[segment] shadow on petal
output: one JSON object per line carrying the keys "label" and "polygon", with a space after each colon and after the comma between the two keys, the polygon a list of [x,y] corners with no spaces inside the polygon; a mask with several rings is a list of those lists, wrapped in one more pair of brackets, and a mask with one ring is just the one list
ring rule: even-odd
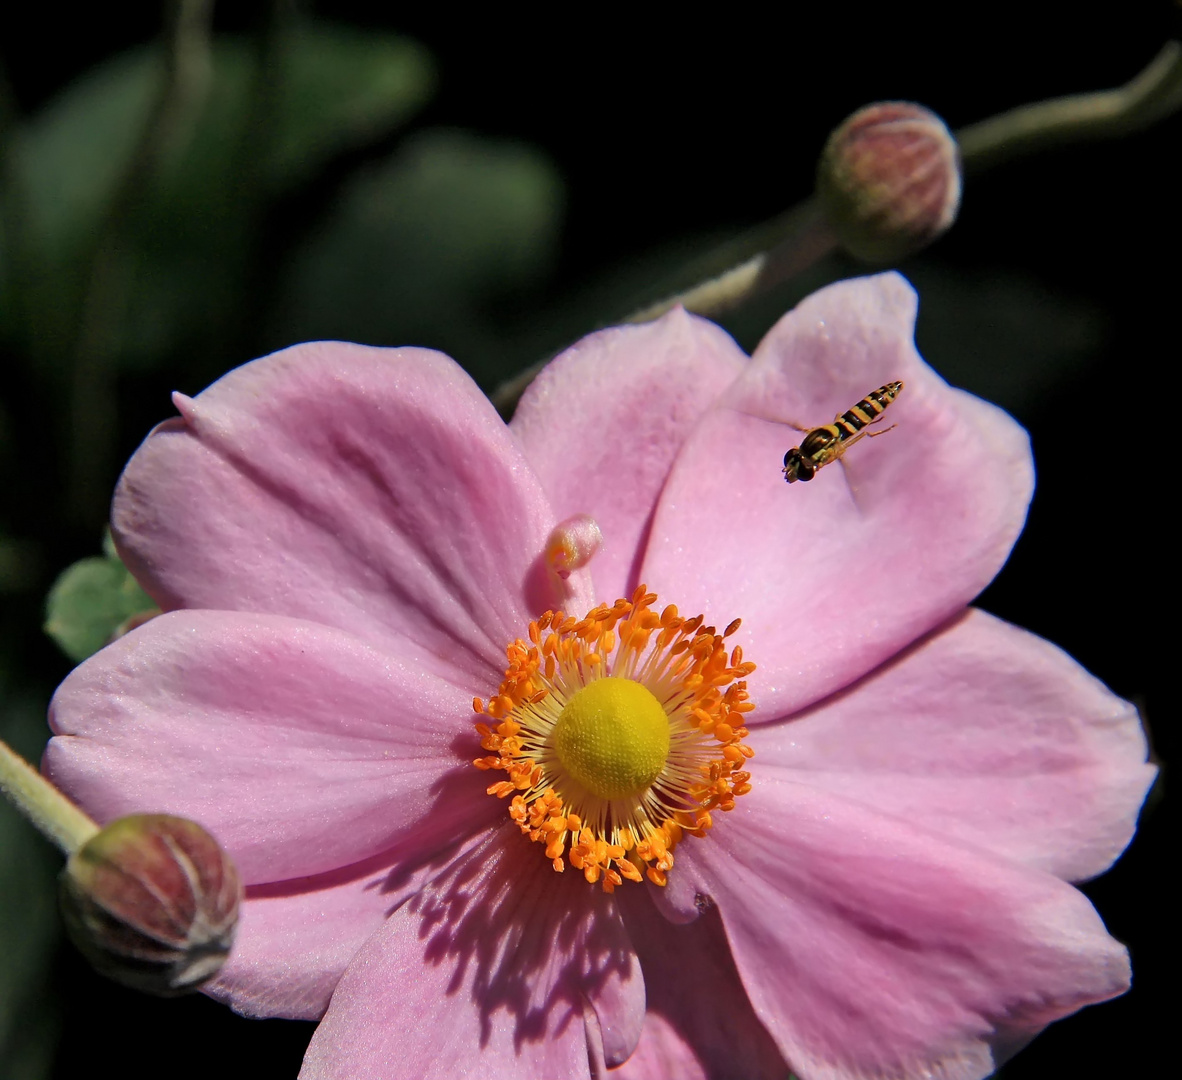
{"label": "shadow on petal", "polygon": [[584,998],[594,1001],[608,984],[634,975],[635,958],[613,902],[575,873],[557,875],[539,852],[507,824],[495,839],[502,852],[498,858],[486,848],[473,850],[406,903],[407,909],[420,919],[419,937],[426,942],[425,963],[453,968],[447,991],[454,994],[467,982],[481,1013],[481,1045],[488,1043],[492,1015],[503,1010],[515,1018],[515,1043],[553,1036],[582,1015]]}
{"label": "shadow on petal", "polygon": [[[334,992],[330,1008],[309,1050],[304,1077],[368,1076],[378,1063],[390,1063],[391,1075],[420,1076],[488,1075],[529,1077],[590,1075],[591,1055],[622,1061],[638,1040],[645,1001],[641,971],[614,900],[573,872],[557,875],[538,850],[508,822],[476,843],[401,906],[359,952]],[[588,1004],[595,1010],[599,1031],[589,1039],[584,1021]]]}

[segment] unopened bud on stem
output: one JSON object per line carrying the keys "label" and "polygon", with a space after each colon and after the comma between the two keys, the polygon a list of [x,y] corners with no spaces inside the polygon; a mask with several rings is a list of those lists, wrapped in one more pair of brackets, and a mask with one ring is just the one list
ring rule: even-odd
{"label": "unopened bud on stem", "polygon": [[874,263],[893,263],[931,243],[953,223],[960,205],[961,165],[956,141],[940,118],[926,108],[903,101],[871,104],[850,115],[830,136],[818,164],[817,193],[828,221],[844,247],[857,258]]}
{"label": "unopened bud on stem", "polygon": [[231,859],[202,827],[188,820],[160,813],[122,817],[106,826],[70,856],[61,879],[62,912],[70,938],[99,972],[134,989],[167,996],[194,989],[219,971],[232,945],[242,893],[240,878]]}

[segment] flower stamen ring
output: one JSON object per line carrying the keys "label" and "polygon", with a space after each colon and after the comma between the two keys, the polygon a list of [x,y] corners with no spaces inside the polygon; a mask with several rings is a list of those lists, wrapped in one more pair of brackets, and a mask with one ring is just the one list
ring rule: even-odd
{"label": "flower stamen ring", "polygon": [[596,607],[581,619],[551,610],[529,624],[528,642],[518,638],[507,647],[508,666],[497,695],[472,702],[475,712],[489,719],[476,724],[486,756],[474,760],[478,768],[508,775],[486,789],[491,796],[512,797],[508,814],[530,840],[542,844],[555,871],[564,872],[565,860],[609,893],[625,879],[664,885],[674,861],[673,850],[684,834],[702,838],[712,826],[712,811],[733,809],[736,798],[751,791],[744,714],[752,710],[745,679],[756,667],[743,659],[741,646],[728,653],[724,640],[740,627],[736,619],[720,634],[699,615],[685,620],[672,604],[657,614],[656,597],[641,584],[630,598]]}

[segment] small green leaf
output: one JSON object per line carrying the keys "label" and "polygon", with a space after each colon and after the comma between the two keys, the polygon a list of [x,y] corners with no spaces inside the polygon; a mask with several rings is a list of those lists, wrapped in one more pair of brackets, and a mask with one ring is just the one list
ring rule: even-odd
{"label": "small green leaf", "polygon": [[140,587],[115,554],[108,541],[104,545],[109,554],[80,560],[65,570],[51,588],[47,600],[47,619],[44,629],[71,659],[81,661],[106,645],[133,617],[151,612],[156,604]]}

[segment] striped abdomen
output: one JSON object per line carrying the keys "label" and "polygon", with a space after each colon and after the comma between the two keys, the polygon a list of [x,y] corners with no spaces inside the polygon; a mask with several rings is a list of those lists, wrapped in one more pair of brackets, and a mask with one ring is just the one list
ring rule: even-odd
{"label": "striped abdomen", "polygon": [[902,382],[896,381],[887,384],[873,391],[846,412],[836,418],[833,426],[838,429],[841,442],[845,442],[863,428],[876,421],[895,399],[902,388]]}
{"label": "striped abdomen", "polygon": [[785,454],[783,471],[788,482],[810,480],[818,469],[841,456],[845,449],[865,433],[863,429],[877,421],[898,395],[904,385],[900,380],[886,384],[870,393],[845,413],[836,417],[833,423],[814,428],[806,434],[799,447],[794,447]]}

